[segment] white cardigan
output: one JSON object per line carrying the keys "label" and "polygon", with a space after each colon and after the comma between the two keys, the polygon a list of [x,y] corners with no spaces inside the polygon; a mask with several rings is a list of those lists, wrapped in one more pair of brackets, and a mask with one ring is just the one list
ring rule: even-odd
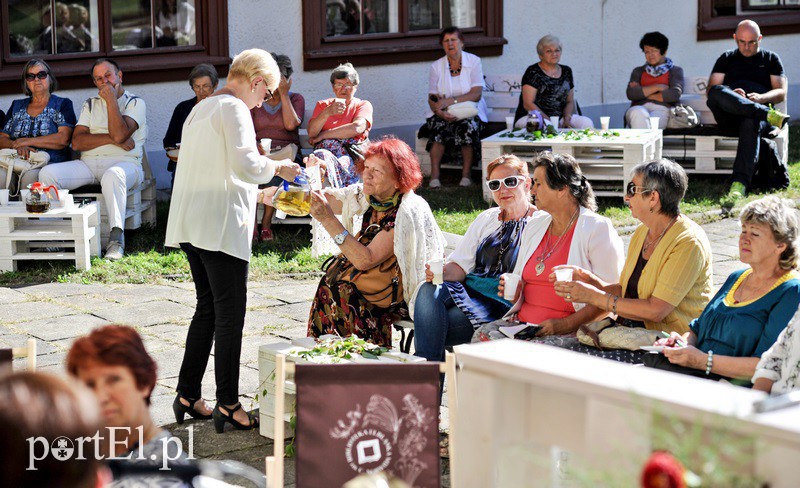
{"label": "white cardigan", "polygon": [[[588,209],[581,207],[568,254],[567,264],[579,266],[590,271],[606,282],[617,283],[624,263],[624,247],[621,239],[608,218],[603,217]],[[553,218],[545,211],[537,211],[531,218],[523,232],[519,254],[514,273],[521,276],[526,265],[541,242]],[[505,317],[511,317],[519,311],[524,300],[524,295],[520,293],[520,297]],[[571,303],[577,312],[585,304]],[[524,286],[524,281],[519,282]]]}
{"label": "white cardigan", "polygon": [[211,251],[219,251],[249,262],[251,254],[251,241],[255,220],[257,185],[271,180],[275,172],[275,162],[257,153],[255,132],[250,112],[244,102],[231,95],[221,95],[206,98],[194,107],[183,126],[181,150],[179,156],[167,225],[165,246],[179,247],[180,243],[190,243],[199,248]]}
{"label": "white cardigan", "polygon": [[[408,304],[410,317],[413,317],[414,304],[419,285],[425,281],[425,266],[431,259],[443,258],[446,241],[438,226],[427,202],[412,191],[403,195],[395,221],[394,250],[402,276],[404,301]],[[354,235],[353,223],[355,215],[363,215],[369,207],[367,198],[363,191],[363,183],[336,189],[326,189],[325,193],[333,196],[342,203],[342,221],[350,233]]]}
{"label": "white cardigan", "polygon": [[770,349],[763,353],[752,378],[753,384],[759,378],[766,378],[773,381],[771,393],[775,395],[789,392],[800,388],[800,333],[798,329],[800,325],[800,308],[790,321],[788,325],[781,333]]}
{"label": "white cardigan", "polygon": [[[462,66],[460,75],[456,77],[450,76],[449,65],[446,55],[431,64],[429,75],[429,94],[442,94],[448,97],[456,97],[466,94],[475,86],[485,87],[481,61],[479,57],[466,52],[462,52]],[[478,116],[483,123],[488,122],[486,102],[482,96],[478,103]],[[430,118],[433,114],[426,102],[426,118]]]}
{"label": "white cardigan", "polygon": [[475,260],[478,247],[486,238],[496,231],[504,223],[499,219],[501,207],[492,207],[479,214],[468,228],[464,236],[459,242],[455,249],[447,258],[447,262],[452,262],[458,265],[467,273],[473,271],[475,264]]}

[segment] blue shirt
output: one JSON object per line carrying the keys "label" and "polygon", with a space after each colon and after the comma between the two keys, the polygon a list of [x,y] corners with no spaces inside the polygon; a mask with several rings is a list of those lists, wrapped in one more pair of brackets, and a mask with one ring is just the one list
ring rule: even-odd
{"label": "blue shirt", "polygon": [[750,273],[750,268],[732,273],[698,318],[689,323],[690,328],[697,336],[696,347],[705,353],[712,349],[715,354],[737,357],[758,357],[775,343],[780,333],[788,324],[800,305],[800,276],[794,271],[787,272],[769,292],[753,301],[735,304],[731,292],[736,284],[745,278],[744,273]]}
{"label": "blue shirt", "polygon": [[[2,131],[10,136],[11,140],[22,138],[45,136],[57,133],[61,126],[74,127],[76,123],[76,118],[71,100],[66,98],[62,98],[51,94],[48,103],[39,115],[32,117],[28,114],[27,109],[31,98],[26,98],[13,101],[7,116],[8,117]],[[71,160],[72,156],[70,148],[68,144],[65,148],[59,150],[53,149],[42,149],[50,155],[50,163],[56,163]]]}

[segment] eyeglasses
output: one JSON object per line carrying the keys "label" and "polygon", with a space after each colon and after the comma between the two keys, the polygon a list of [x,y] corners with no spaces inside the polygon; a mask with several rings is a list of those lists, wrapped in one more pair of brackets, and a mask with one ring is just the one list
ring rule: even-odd
{"label": "eyeglasses", "polygon": [[654,191],[644,187],[635,185],[636,184],[632,181],[628,183],[626,190],[626,194],[629,198],[633,198],[637,194],[641,194],[648,193]]}
{"label": "eyeglasses", "polygon": [[47,78],[49,74],[47,71],[40,71],[36,73],[30,73],[30,72],[25,74],[25,79],[28,81],[32,81],[37,78],[40,80],[43,80]]}
{"label": "eyeglasses", "polygon": [[521,176],[510,176],[503,179],[495,179],[487,181],[487,186],[493,193],[500,190],[501,182],[506,188],[511,189],[516,188],[521,182],[525,181],[525,177]]}
{"label": "eyeglasses", "polygon": [[273,98],[273,92],[269,89],[267,87],[266,92],[267,90],[267,95],[265,96],[264,101],[267,101]]}
{"label": "eyeglasses", "polygon": [[354,85],[352,84],[345,84],[335,83],[334,82],[333,87],[338,90],[343,89],[350,89],[354,87]]}

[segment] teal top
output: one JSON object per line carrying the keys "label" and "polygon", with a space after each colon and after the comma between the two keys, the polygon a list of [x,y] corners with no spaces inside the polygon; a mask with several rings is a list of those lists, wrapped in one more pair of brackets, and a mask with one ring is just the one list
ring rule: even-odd
{"label": "teal top", "polygon": [[794,271],[789,271],[775,283],[772,288],[763,295],[753,300],[737,303],[733,297],[734,293],[752,270],[749,268],[732,273],[698,318],[693,320],[688,326],[697,336],[696,347],[705,353],[712,349],[714,354],[737,357],[758,357],[775,343],[780,333],[788,324],[800,305],[800,275]]}

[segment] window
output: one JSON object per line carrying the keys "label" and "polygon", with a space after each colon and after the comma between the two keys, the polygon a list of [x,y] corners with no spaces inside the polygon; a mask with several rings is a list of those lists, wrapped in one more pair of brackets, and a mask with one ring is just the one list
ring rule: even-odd
{"label": "window", "polygon": [[698,40],[729,38],[740,21],[746,19],[751,19],[758,23],[763,35],[790,34],[796,34],[800,28],[800,0],[698,0]]}
{"label": "window", "polygon": [[[9,20],[0,24],[0,93],[18,93],[21,67],[32,57],[41,57],[50,64],[64,88],[86,87],[88,68],[96,57],[113,57],[125,72],[127,83],[163,81],[185,78],[192,67],[203,62],[215,64],[224,76],[230,61],[227,40],[227,1],[217,0],[0,0],[0,16]],[[217,21],[198,25],[204,13]],[[162,70],[165,65],[176,68],[171,70]]]}
{"label": "window", "polygon": [[306,70],[331,68],[341,62],[350,61],[362,66],[436,59],[443,54],[437,38],[441,29],[453,25],[460,27],[465,34],[467,50],[479,55],[500,55],[506,41],[502,36],[502,0],[303,0],[304,58]]}

